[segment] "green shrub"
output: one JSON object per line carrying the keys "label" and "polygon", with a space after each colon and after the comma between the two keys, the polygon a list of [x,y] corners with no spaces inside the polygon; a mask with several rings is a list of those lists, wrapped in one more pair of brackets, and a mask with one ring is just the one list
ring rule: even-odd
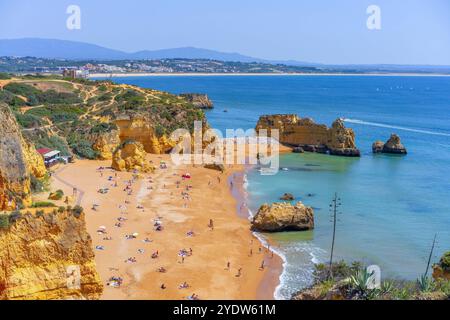
{"label": "green shrub", "polygon": [[450,251],[449,251],[445,253],[444,254],[441,258],[438,265],[445,271],[450,272]]}
{"label": "green shrub", "polygon": [[73,150],[74,153],[83,158],[91,159],[92,160],[97,158],[98,156],[98,152],[94,151],[90,142],[84,139],[81,140],[76,142],[70,145]]}
{"label": "green shrub", "polygon": [[61,200],[63,198],[64,194],[65,193],[61,190],[58,190],[53,193],[50,193],[49,198],[49,199],[56,200]]}
{"label": "green shrub", "polygon": [[38,193],[46,191],[48,191],[50,187],[50,175],[47,173],[44,177],[40,178],[41,179],[35,177],[34,175],[30,175],[31,185],[31,189],[32,193]]}
{"label": "green shrub", "polygon": [[17,121],[22,128],[34,128],[39,127],[43,125],[42,119],[34,115],[26,114],[16,113],[16,117]]}
{"label": "green shrub", "polygon": [[17,95],[23,96],[27,98],[27,105],[34,106],[40,104],[70,104],[81,103],[82,101],[76,94],[72,93],[62,92],[58,92],[54,90],[40,91],[42,90],[37,89],[30,85],[22,83],[10,83],[4,86],[4,90],[6,90]]}
{"label": "green shrub", "polygon": [[42,148],[47,148],[57,150],[59,150],[63,156],[68,156],[72,155],[65,140],[62,138],[56,135],[49,136],[44,132],[39,135],[33,134],[35,135],[29,135],[26,137],[33,141],[37,149]]}
{"label": "green shrub", "polygon": [[6,90],[0,90],[0,102],[3,102],[7,104],[12,107],[18,107],[25,106],[26,104],[26,102],[22,99],[16,96],[10,92]]}
{"label": "green shrub", "polygon": [[45,212],[42,210],[37,210],[36,213],[37,218],[38,217],[42,217],[43,216]]}
{"label": "green shrub", "polygon": [[11,78],[10,74],[2,72],[0,72],[0,80],[4,80],[11,79]]}
{"label": "green shrub", "polygon": [[76,217],[78,218],[83,212],[84,210],[81,206],[78,205],[74,206],[71,210],[72,214]]}
{"label": "green shrub", "polygon": [[112,130],[117,130],[117,126],[113,123],[100,123],[95,125],[90,129],[91,134],[102,133],[110,132]]}
{"label": "green shrub", "polygon": [[21,212],[19,211],[16,211],[12,212],[9,216],[9,220],[10,224],[12,224],[19,220],[22,216]]}
{"label": "green shrub", "polygon": [[10,225],[9,216],[8,214],[0,213],[0,229],[8,229]]}
{"label": "green shrub", "polygon": [[55,204],[52,202],[44,201],[41,201],[33,203],[32,207],[35,208],[40,208],[51,207],[55,207]]}

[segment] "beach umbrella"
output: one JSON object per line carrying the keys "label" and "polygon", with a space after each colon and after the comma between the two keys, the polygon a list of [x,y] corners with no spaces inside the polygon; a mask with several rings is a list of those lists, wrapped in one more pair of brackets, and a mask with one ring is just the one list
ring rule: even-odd
{"label": "beach umbrella", "polygon": [[134,238],[138,237],[139,234],[135,232],[136,233],[131,234],[134,236],[132,237],[136,237]]}

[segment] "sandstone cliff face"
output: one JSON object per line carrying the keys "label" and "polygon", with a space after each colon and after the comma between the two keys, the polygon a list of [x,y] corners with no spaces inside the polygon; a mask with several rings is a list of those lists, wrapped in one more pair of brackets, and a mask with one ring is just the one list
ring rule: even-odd
{"label": "sandstone cliff face", "polygon": [[100,160],[111,160],[114,152],[119,145],[120,145],[120,141],[119,134],[117,130],[112,130],[112,131],[94,136],[92,140],[93,140],[92,149],[97,152]]}
{"label": "sandstone cliff face", "polygon": [[213,108],[213,104],[212,102],[206,94],[190,93],[184,93],[179,95],[184,98],[195,106],[201,109],[211,109]]}
{"label": "sandstone cliff face", "polygon": [[113,155],[112,164],[112,168],[119,171],[131,171],[136,170],[142,172],[150,172],[154,169],[146,162],[145,155],[146,157],[146,152],[142,144],[142,143],[134,141],[127,141],[122,144],[116,151]]}
{"label": "sandstone cliff face", "polygon": [[0,210],[13,210],[19,202],[26,206],[31,204],[30,173],[39,178],[45,176],[46,170],[43,160],[32,145],[25,141],[21,133],[15,118],[8,106],[0,103]]}
{"label": "sandstone cliff face", "polygon": [[163,154],[169,152],[175,145],[175,143],[171,141],[164,135],[159,138],[152,123],[147,119],[140,117],[125,117],[115,121],[119,129],[119,138],[121,143],[122,143],[128,140],[133,140],[141,143],[147,153],[158,154]]}
{"label": "sandstone cliff face", "polygon": [[103,286],[95,268],[94,255],[91,238],[86,231],[83,213],[77,217],[71,211],[62,213],[46,213],[39,217],[29,213],[25,214],[6,230],[0,230],[0,299],[98,299],[103,291]]}
{"label": "sandstone cliff face", "polygon": [[252,229],[254,230],[270,232],[285,231],[290,231],[295,230],[300,231],[309,230],[314,228],[314,215],[312,207],[307,207],[299,201],[294,205],[287,203],[274,203],[271,205],[265,204],[260,207],[252,222]]}
{"label": "sandstone cliff face", "polygon": [[256,128],[256,132],[262,129],[267,129],[270,137],[270,129],[278,129],[280,136],[280,143],[295,147],[301,147],[306,151],[326,153],[327,152],[334,155],[351,156],[360,156],[360,151],[356,148],[354,133],[352,129],[345,128],[343,121],[339,118],[333,123],[331,128],[321,124],[316,124],[312,119],[306,118],[300,118],[294,114],[288,114],[286,115],[266,115],[259,118]]}

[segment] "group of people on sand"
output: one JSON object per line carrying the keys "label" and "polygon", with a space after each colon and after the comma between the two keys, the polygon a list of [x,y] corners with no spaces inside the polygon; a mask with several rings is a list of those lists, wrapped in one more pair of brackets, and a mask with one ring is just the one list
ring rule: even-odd
{"label": "group of people on sand", "polygon": [[[125,194],[125,201],[118,206],[120,211],[120,216],[116,219],[115,226],[119,228],[123,227],[128,220],[126,216],[128,212],[127,206],[131,204],[130,198],[133,194],[133,186],[138,178],[136,173],[130,180],[124,181],[125,184],[123,190]],[[190,174],[186,173],[180,176],[174,173],[175,180],[174,183],[177,189],[179,189],[183,205],[186,209],[188,201],[192,200],[190,192],[194,188],[190,183],[192,178]],[[182,259],[177,261],[182,264],[185,263],[185,259],[193,255],[193,248],[184,248],[178,251],[178,256]],[[123,282],[122,278],[118,276],[112,276],[107,283],[109,287],[120,288]],[[163,216],[157,216],[153,221],[153,227],[154,231],[164,231]],[[116,172],[114,177],[109,175],[108,181],[113,183],[117,188],[118,175]],[[138,262],[136,256],[131,256],[123,262],[133,264]],[[154,250],[149,257],[152,259],[158,259],[160,255],[159,250]],[[147,189],[153,190],[153,179],[150,175],[147,179],[148,184]],[[137,233],[133,234],[124,234],[126,240],[133,240],[137,238]],[[243,275],[243,267],[238,267],[234,276],[238,278]],[[178,286],[178,289],[189,289],[191,286],[185,281]],[[207,226],[212,231],[214,231],[215,225],[214,221],[211,217]],[[165,266],[160,266],[155,271],[159,273],[164,273],[168,272]],[[194,293],[186,298],[190,300],[199,300],[199,296]],[[113,238],[106,236],[106,229],[101,229],[98,233],[105,234],[104,240],[109,240]],[[189,229],[186,233],[186,237],[195,237],[194,231]],[[148,244],[154,242],[148,238],[140,240],[144,243]],[[137,252],[143,256],[146,250],[138,247]],[[264,259],[258,269],[263,270],[266,266]],[[137,204],[136,209],[144,211],[144,205]],[[163,189],[167,189],[169,184],[169,180],[165,180]],[[95,247],[99,250],[104,250],[105,248],[102,244]],[[167,288],[165,283],[161,283],[160,289],[164,290]],[[228,260],[226,269],[231,271],[231,264]],[[101,167],[99,170],[102,178],[105,168]],[[160,169],[167,169],[166,164],[161,163]],[[218,175],[217,183],[221,184],[221,179]],[[249,256],[253,256],[253,251],[251,248]],[[233,183],[230,181],[230,188],[233,188]],[[213,185],[210,180],[207,185]],[[263,252],[260,246],[259,253]],[[173,196],[173,191],[170,196]],[[97,205],[92,206],[97,208]]]}

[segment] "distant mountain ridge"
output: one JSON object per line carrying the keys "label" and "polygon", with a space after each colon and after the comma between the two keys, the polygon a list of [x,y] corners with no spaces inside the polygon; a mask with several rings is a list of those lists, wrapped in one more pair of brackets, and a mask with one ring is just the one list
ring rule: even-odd
{"label": "distant mountain ridge", "polygon": [[[172,59],[176,58],[195,59],[205,59],[240,62],[255,62],[278,63],[285,63],[280,61],[271,61],[253,57],[242,55],[238,53],[229,53],[206,49],[191,47],[186,47],[156,50],[144,50],[131,53],[82,42],[52,39],[30,38],[22,38],[20,39],[0,39],[0,56],[27,56],[52,59],[83,60],[133,60],[156,59]],[[292,61],[287,62],[284,64],[314,65],[310,63]]]}
{"label": "distant mountain ridge", "polygon": [[281,64],[289,66],[309,67],[313,67],[330,70],[350,70],[354,69],[363,72],[381,72],[385,71],[392,72],[437,72],[450,73],[450,66],[432,65],[406,65],[384,64],[348,64],[344,65],[328,64],[290,60],[272,60],[257,58],[236,53],[231,53],[192,47],[188,47],[154,50],[144,50],[130,53],[118,50],[108,48],[93,44],[81,42],[65,40],[36,38],[22,38],[20,39],[0,39],[0,56],[32,57],[52,59],[79,60],[152,60],[181,58],[186,59],[205,59],[229,62]]}
{"label": "distant mountain ridge", "polygon": [[227,61],[254,62],[263,60],[235,53],[226,53],[212,50],[189,47],[155,50],[144,50],[132,53],[111,49],[96,45],[82,42],[52,39],[28,38],[22,39],[0,39],[0,56],[30,56],[42,58],[59,59],[82,60],[96,59],[103,60],[111,60],[128,59],[132,60],[149,59],[179,58],[196,59],[213,59]]}

